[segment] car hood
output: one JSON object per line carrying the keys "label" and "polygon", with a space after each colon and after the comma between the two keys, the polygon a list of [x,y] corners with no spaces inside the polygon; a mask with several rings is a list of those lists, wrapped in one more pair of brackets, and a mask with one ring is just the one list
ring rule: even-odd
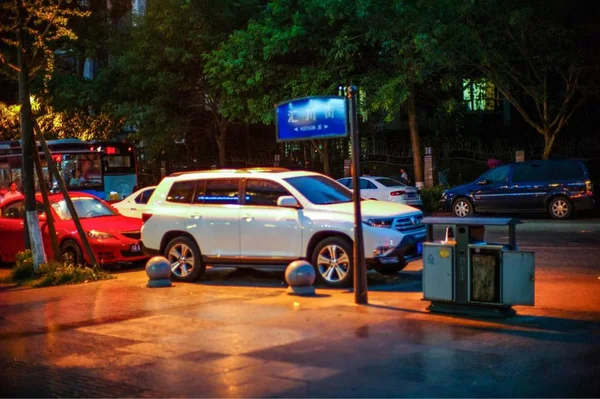
{"label": "car hood", "polygon": [[475,182],[471,182],[469,183],[463,184],[446,190],[444,194],[450,195],[457,194],[461,194],[472,191],[476,185],[476,183]]}
{"label": "car hood", "polygon": [[[361,203],[361,211],[363,219],[370,218],[385,218],[403,216],[419,215],[423,213],[419,210],[407,205],[385,201],[363,200]],[[354,202],[344,202],[346,203],[332,204],[323,206],[327,211],[342,213],[350,215],[354,214]]]}
{"label": "car hood", "polygon": [[140,231],[143,224],[141,219],[127,217],[120,215],[115,215],[113,216],[107,216],[91,218],[82,218],[80,219],[82,226],[85,231],[95,230],[96,231],[110,233],[117,233],[131,231]]}

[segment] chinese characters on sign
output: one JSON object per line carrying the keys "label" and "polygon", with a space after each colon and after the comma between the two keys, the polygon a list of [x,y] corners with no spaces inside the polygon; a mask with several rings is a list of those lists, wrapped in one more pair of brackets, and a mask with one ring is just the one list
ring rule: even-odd
{"label": "chinese characters on sign", "polygon": [[343,137],[347,137],[346,108],[346,101],[344,97],[330,96],[326,97],[313,97],[293,100],[276,106],[277,141],[308,140],[313,139]]}

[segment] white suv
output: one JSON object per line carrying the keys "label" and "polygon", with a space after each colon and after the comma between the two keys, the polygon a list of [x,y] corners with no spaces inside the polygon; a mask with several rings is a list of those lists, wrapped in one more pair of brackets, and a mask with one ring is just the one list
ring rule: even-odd
{"label": "white suv", "polygon": [[[306,259],[314,265],[318,278],[327,285],[338,287],[352,284],[353,263],[354,214],[351,191],[334,180],[318,173],[271,168],[267,169],[218,170],[177,174],[164,178],[155,190],[142,217],[145,222],[141,231],[144,250],[151,255],[162,254],[170,261],[173,278],[184,281],[192,281],[202,276],[207,265],[214,267],[238,267],[284,269],[291,262],[298,259]],[[409,261],[420,258],[426,234],[421,211],[405,205],[373,200],[363,200],[362,209],[365,252],[367,266],[383,273],[396,273],[404,268]]]}

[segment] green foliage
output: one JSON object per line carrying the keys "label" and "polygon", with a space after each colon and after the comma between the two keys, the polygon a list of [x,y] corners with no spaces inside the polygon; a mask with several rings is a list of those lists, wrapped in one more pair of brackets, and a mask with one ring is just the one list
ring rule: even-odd
{"label": "green foliage", "polygon": [[33,285],[35,287],[39,287],[63,285],[83,283],[108,279],[112,278],[111,275],[97,267],[92,268],[78,265],[69,264],[69,263],[50,262],[47,264],[41,265],[37,273],[37,278]]}
{"label": "green foliage", "polygon": [[34,270],[33,263],[33,257],[30,249],[17,254],[16,259],[16,263],[11,272],[10,281],[15,283],[39,287],[74,284],[103,280],[112,278],[112,276],[98,267],[91,268],[79,265],[75,265],[65,262],[61,262],[51,261],[44,265],[40,265],[37,271]]}
{"label": "green foliage", "polygon": [[419,191],[423,204],[424,212],[435,212],[440,210],[440,206],[439,202],[444,191],[448,188],[444,186],[436,186],[428,188],[424,188]]}
{"label": "green foliage", "polygon": [[25,250],[27,251],[19,252],[16,256],[16,262],[11,272],[11,279],[16,282],[20,281],[24,281],[32,278],[35,274],[33,263],[33,256],[31,250]]}

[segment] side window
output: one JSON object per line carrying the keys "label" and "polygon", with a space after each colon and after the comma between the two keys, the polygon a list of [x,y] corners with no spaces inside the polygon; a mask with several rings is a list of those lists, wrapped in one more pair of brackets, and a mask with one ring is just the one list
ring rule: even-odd
{"label": "side window", "polygon": [[345,186],[351,189],[352,187],[352,179],[343,179],[338,182]]}
{"label": "side window", "polygon": [[277,201],[280,196],[290,195],[290,193],[278,183],[266,180],[251,179],[246,182],[245,204],[249,205],[264,206],[277,206]]}
{"label": "side window", "polygon": [[197,184],[196,181],[181,181],[173,183],[173,184],[167,196],[166,201],[170,202],[179,203],[191,203],[192,199],[194,195],[195,188]]}
{"label": "side window", "polygon": [[506,181],[508,175],[509,169],[508,164],[503,166],[499,166],[489,171],[480,178],[483,179],[488,180],[490,184],[495,183],[502,183]]}
{"label": "side window", "polygon": [[368,180],[364,179],[360,179],[360,189],[375,189],[377,188],[373,183]]}
{"label": "side window", "polygon": [[549,171],[551,176],[548,180],[575,180],[583,178],[583,170],[578,162],[575,162],[566,160],[564,161],[560,161],[550,162]]}
{"label": "side window", "polygon": [[24,216],[24,203],[22,200],[13,203],[9,205],[2,208],[2,217],[7,218],[16,219],[23,218]]}
{"label": "side window", "polygon": [[213,180],[207,180],[203,202],[206,204],[214,204],[218,205],[231,204],[238,204],[239,200],[239,194],[238,185],[239,179],[217,179]]}
{"label": "side window", "polygon": [[135,202],[141,204],[147,204],[150,198],[154,191],[154,189],[148,189],[140,194],[136,199]]}
{"label": "side window", "polygon": [[513,183],[517,183],[537,181],[543,180],[542,173],[542,168],[540,164],[534,163],[518,163],[514,165],[512,181]]}

